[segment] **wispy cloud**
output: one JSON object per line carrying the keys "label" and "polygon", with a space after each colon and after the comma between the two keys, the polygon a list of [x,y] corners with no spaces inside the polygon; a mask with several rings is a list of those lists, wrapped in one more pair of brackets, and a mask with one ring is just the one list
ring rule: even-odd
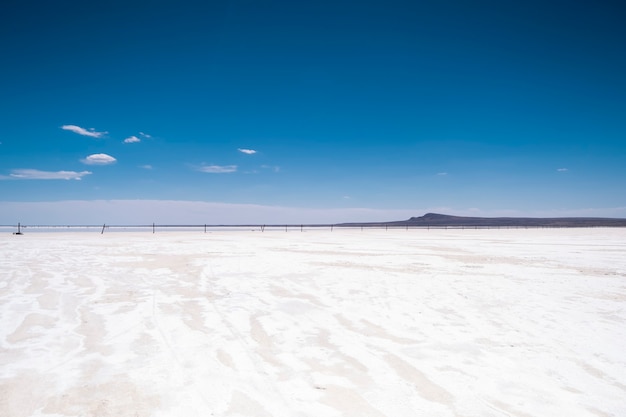
{"label": "wispy cloud", "polygon": [[75,125],[62,125],[61,129],[70,131],[76,133],[80,135],[92,137],[96,138],[100,138],[107,134],[109,132],[99,132],[92,128],[88,129],[83,128]]}
{"label": "wispy cloud", "polygon": [[567,172],[570,170],[567,168],[558,168],[557,171],[560,172]]}
{"label": "wispy cloud", "polygon": [[238,151],[245,154],[252,155],[257,153],[257,151],[255,150],[242,148],[238,148]]}
{"label": "wispy cloud", "polygon": [[262,164],[261,168],[271,170],[276,173],[280,172],[280,168],[279,166],[263,165]]}
{"label": "wispy cloud", "polygon": [[217,173],[215,174],[224,173],[229,173],[236,172],[237,170],[237,166],[235,165],[227,165],[223,166],[215,165],[208,165],[204,166],[201,166],[196,168],[197,171],[207,173]]}
{"label": "wispy cloud", "polygon": [[81,159],[81,162],[88,165],[107,165],[115,163],[117,159],[107,154],[99,153],[101,154],[94,154],[90,155],[83,159]]}
{"label": "wispy cloud", "polygon": [[138,135],[132,135],[124,139],[123,143],[138,143],[142,141],[142,139],[150,139],[153,137],[152,136],[143,132],[139,132]]}
{"label": "wispy cloud", "polygon": [[143,169],[149,170],[153,169],[152,165],[147,164],[145,165],[140,165],[139,167]]}
{"label": "wispy cloud", "polygon": [[13,169],[9,176],[0,176],[0,179],[32,180],[81,180],[83,176],[93,174],[88,171],[77,172],[73,171],[45,171],[34,169]]}
{"label": "wispy cloud", "polygon": [[133,135],[125,139],[124,140],[123,142],[126,143],[136,143],[141,142],[141,139]]}
{"label": "wispy cloud", "polygon": [[435,175],[439,176],[446,176],[449,174],[446,172],[440,172]]}

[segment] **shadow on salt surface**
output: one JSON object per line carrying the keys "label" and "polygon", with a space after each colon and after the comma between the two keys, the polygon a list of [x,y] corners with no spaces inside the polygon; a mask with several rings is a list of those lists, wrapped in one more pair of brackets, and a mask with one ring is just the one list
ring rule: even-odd
{"label": "shadow on salt surface", "polygon": [[4,417],[27,417],[37,415],[72,416],[124,416],[147,417],[152,416],[160,405],[160,399],[158,395],[151,395],[146,392],[145,387],[140,387],[134,384],[123,374],[115,375],[112,381],[99,384],[92,379],[85,376],[76,386],[58,394],[49,386],[56,382],[49,379],[38,371],[24,371],[7,382],[0,382],[0,392],[3,396],[0,400],[0,414]]}
{"label": "shadow on salt surface", "polygon": [[46,414],[105,416],[121,416],[146,417],[151,416],[160,405],[160,399],[158,395],[147,395],[145,388],[136,386],[123,375],[116,375],[113,381],[100,384],[93,384],[90,380],[86,380],[82,386],[65,391],[62,396],[50,398],[41,412]]}

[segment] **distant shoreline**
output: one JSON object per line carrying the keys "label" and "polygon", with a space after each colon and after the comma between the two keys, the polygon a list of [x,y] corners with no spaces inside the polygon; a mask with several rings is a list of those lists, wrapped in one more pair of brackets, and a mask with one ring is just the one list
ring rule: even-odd
{"label": "distant shoreline", "polygon": [[[455,216],[433,213],[428,213],[420,217],[413,217],[407,220],[387,222],[385,223],[375,223],[389,226],[400,227],[478,227],[484,228],[511,227],[620,227],[626,227],[626,219],[616,218],[576,217],[540,218],[522,217],[473,217]],[[345,223],[342,225],[367,225],[363,223]]]}
{"label": "distant shoreline", "polygon": [[433,213],[428,213],[420,217],[412,217],[407,220],[383,222],[362,222],[327,224],[293,224],[187,224],[143,224],[133,225],[125,224],[57,225],[35,224],[0,225],[0,229],[8,229],[12,231],[18,229],[37,231],[98,231],[102,234],[106,231],[138,231],[147,229],[153,232],[160,231],[198,231],[255,230],[263,231],[276,230],[292,231],[308,229],[352,229],[357,228],[366,229],[496,229],[507,228],[511,229],[520,228],[571,228],[626,227],[626,219],[618,218],[574,217],[544,218],[512,217],[471,217],[455,216]]}

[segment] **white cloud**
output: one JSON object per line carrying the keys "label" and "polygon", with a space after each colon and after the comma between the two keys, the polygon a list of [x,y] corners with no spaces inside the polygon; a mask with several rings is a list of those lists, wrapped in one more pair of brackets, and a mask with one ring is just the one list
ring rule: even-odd
{"label": "white cloud", "polygon": [[255,154],[258,152],[255,150],[250,149],[238,148],[238,151],[242,153],[250,155]]}
{"label": "white cloud", "polygon": [[136,143],[141,142],[141,139],[133,135],[123,140],[125,141],[122,142],[127,143]]}
{"label": "white cloud", "polygon": [[139,132],[140,136],[144,137],[144,138],[148,139],[152,138],[152,136],[143,132]]}
{"label": "white cloud", "polygon": [[100,138],[107,134],[109,132],[98,132],[93,129],[94,128],[87,129],[74,125],[64,125],[61,127],[64,131],[65,130],[71,131],[80,135],[92,137],[96,138]]}
{"label": "white cloud", "polygon": [[207,166],[201,166],[197,168],[198,171],[206,173],[229,173],[236,172],[237,170],[237,166],[235,165],[217,166],[219,165],[211,165]]}
{"label": "white cloud", "polygon": [[449,174],[446,172],[440,172],[435,175],[439,176],[446,176]]}
{"label": "white cloud", "polygon": [[102,154],[92,154],[81,160],[82,163],[89,165],[107,165],[112,164],[116,162],[116,158],[106,154],[100,153]]}
{"label": "white cloud", "polygon": [[1,179],[10,179],[33,180],[81,180],[83,176],[93,174],[88,171],[77,172],[73,171],[45,171],[34,169],[13,169],[9,176],[2,176]]}
{"label": "white cloud", "polygon": [[147,165],[142,165],[138,167],[148,170],[149,170],[153,169],[152,165],[146,164]]}
{"label": "white cloud", "polygon": [[560,172],[565,172],[569,171],[568,168],[558,168],[557,171]]}

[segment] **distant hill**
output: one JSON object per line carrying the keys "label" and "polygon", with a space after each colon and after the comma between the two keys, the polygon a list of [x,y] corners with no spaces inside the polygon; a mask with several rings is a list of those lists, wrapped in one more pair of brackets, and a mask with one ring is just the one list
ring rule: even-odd
{"label": "distant hill", "polygon": [[626,227],[626,219],[618,218],[567,217],[557,218],[502,217],[472,217],[456,216],[434,213],[428,213],[420,217],[412,217],[406,220],[376,223],[346,223],[339,225],[349,227],[367,226],[374,227],[378,226],[403,227],[407,226],[410,227]]}

